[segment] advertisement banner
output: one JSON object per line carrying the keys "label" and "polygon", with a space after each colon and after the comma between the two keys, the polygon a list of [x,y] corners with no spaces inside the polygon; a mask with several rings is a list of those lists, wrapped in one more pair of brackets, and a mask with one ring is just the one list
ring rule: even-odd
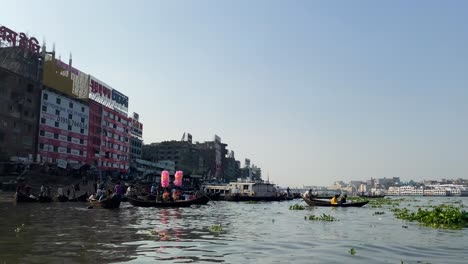
{"label": "advertisement banner", "polygon": [[112,109],[117,110],[126,114],[128,113],[128,101],[129,101],[128,97],[124,95],[110,86],[99,80],[93,76],[90,75],[89,82],[89,98],[103,105]]}

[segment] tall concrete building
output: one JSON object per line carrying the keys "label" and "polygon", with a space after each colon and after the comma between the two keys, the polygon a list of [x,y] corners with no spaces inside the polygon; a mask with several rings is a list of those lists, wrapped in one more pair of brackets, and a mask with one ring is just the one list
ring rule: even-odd
{"label": "tall concrete building", "polygon": [[37,149],[36,151],[40,99],[41,93],[42,56],[25,48],[6,46],[0,39],[0,146],[0,156],[6,159],[36,160]]}

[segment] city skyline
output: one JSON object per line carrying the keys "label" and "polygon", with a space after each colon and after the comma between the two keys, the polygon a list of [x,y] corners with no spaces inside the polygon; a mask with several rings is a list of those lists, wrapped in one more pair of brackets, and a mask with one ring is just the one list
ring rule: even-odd
{"label": "city skyline", "polygon": [[339,180],[347,181],[370,178],[399,177],[403,180],[415,179],[466,178],[468,146],[467,134],[468,100],[468,77],[464,72],[468,65],[466,10],[468,3],[454,1],[443,5],[433,1],[421,3],[363,1],[358,5],[351,3],[256,1],[219,2],[211,1],[189,2],[176,1],[166,2],[141,1],[134,3],[116,1],[84,2],[70,7],[67,3],[56,1],[41,2],[23,1],[18,3],[2,2],[5,12],[0,23],[34,35],[41,43],[44,36],[48,49],[55,43],[57,54],[68,60],[68,53],[73,52],[74,66],[98,77],[130,97],[129,112],[138,112],[145,126],[143,137],[146,144],[168,140],[179,140],[183,132],[192,133],[195,142],[209,140],[217,133],[239,159],[249,158],[262,169],[264,180],[269,173],[270,180],[281,185],[327,185]]}

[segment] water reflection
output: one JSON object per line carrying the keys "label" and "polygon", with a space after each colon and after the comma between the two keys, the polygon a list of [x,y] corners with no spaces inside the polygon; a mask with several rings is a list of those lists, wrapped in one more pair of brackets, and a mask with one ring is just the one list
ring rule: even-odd
{"label": "water reflection", "polygon": [[[86,209],[87,204],[75,203],[28,204],[13,205],[9,202],[0,202],[0,260],[9,263],[53,263],[57,262],[78,263],[98,262],[102,263],[119,262],[141,263],[159,261],[182,263],[189,262],[222,262],[233,263],[244,262],[283,263],[287,262],[304,263],[345,263],[379,262],[400,263],[401,259],[406,263],[421,261],[436,263],[464,263],[462,258],[468,258],[468,254],[464,248],[468,240],[468,230],[436,230],[397,220],[386,208],[307,208],[303,211],[292,211],[287,208],[296,202],[261,203],[255,204],[219,202],[198,208],[163,209],[153,208],[137,208],[125,203],[119,210]],[[332,214],[339,222],[320,222],[305,220],[304,216],[324,214]],[[427,199],[421,198],[412,205],[428,204]],[[222,232],[214,232],[209,228],[221,224]],[[431,205],[448,201],[433,197]],[[351,256],[348,252],[350,248],[356,248],[357,256]],[[383,215],[372,215],[377,211],[386,211]],[[21,231],[15,232],[22,225]]]}

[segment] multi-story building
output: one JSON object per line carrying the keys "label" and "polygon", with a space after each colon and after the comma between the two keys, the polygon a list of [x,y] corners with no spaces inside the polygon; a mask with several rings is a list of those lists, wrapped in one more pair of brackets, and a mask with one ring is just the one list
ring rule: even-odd
{"label": "multi-story building", "polygon": [[90,120],[89,124],[90,130],[90,134],[88,148],[88,158],[91,163],[104,172],[112,172],[127,173],[129,169],[129,155],[128,155],[130,147],[129,140],[129,118],[117,111],[104,106],[91,99],[89,103],[90,113]]}
{"label": "multi-story building", "polygon": [[139,116],[137,113],[133,113],[133,118],[130,119],[130,160],[139,159],[141,159],[142,155],[142,151],[143,141],[142,137],[143,129],[143,125],[139,120]]}
{"label": "multi-story building", "polygon": [[0,146],[0,155],[5,159],[11,158],[32,161],[36,159],[36,155],[39,103],[40,105],[41,85],[42,57],[36,53],[20,47],[6,47],[0,38]]}
{"label": "multi-story building", "polygon": [[89,78],[89,95],[90,123],[89,121],[90,134],[88,148],[88,156],[89,162],[95,166],[101,171],[108,175],[128,174],[129,170],[130,134],[130,119],[127,115],[128,103],[128,97],[122,94],[105,83],[90,75]]}
{"label": "multi-story building", "polygon": [[85,164],[87,160],[87,153],[89,118],[89,109],[87,105],[82,102],[58,93],[58,92],[44,89],[42,92],[39,129],[38,151],[42,161],[57,163],[59,167],[66,168],[68,163],[80,163]]}
{"label": "multi-story building", "polygon": [[200,162],[200,158],[198,150],[194,147],[196,146],[190,142],[186,141],[177,141],[165,141],[158,143],[154,143],[147,145],[143,145],[143,159],[154,162],[163,161],[173,161],[175,165],[175,169],[184,171],[185,174],[190,174],[194,172],[199,169]]}

